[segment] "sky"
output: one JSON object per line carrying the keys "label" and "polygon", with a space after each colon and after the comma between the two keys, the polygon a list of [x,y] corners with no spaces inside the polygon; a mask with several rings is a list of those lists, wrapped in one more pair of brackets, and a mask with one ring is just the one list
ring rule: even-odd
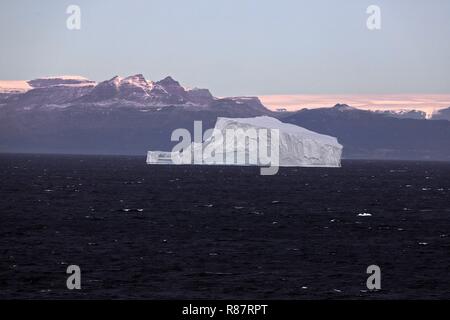
{"label": "sky", "polygon": [[[272,105],[293,108],[298,104],[325,103],[331,97],[360,101],[363,105],[375,100],[386,101],[401,94],[405,107],[418,99],[436,99],[428,102],[433,106],[437,103],[450,104],[450,0],[309,0],[189,0],[121,0],[39,0],[2,0],[0,4],[0,80],[19,80],[63,74],[81,75],[99,82],[114,76],[141,73],[148,79],[158,80],[169,74],[186,86],[207,87],[217,96],[257,95]],[[69,5],[78,5],[81,10],[81,30],[69,30],[66,26],[67,15],[66,10]],[[377,5],[381,10],[381,30],[368,30],[366,23],[369,16],[366,12],[368,5]]]}

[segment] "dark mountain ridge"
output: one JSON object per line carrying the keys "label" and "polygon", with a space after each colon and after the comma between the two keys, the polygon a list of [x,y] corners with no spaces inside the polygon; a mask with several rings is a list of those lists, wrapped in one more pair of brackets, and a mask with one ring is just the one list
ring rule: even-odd
{"label": "dark mountain ridge", "polygon": [[60,82],[57,78],[29,81],[30,91],[5,95],[0,102],[0,152],[107,154],[145,154],[147,150],[170,150],[176,142],[169,140],[174,129],[185,128],[192,131],[194,121],[203,121],[203,130],[214,127],[217,117],[251,117],[266,115],[321,133],[335,136],[344,147],[343,158],[365,159],[443,160],[450,161],[450,122],[398,117],[389,113],[379,113],[356,109],[341,103],[331,108],[305,109],[295,112],[274,112],[269,110],[255,97],[238,97],[216,98],[206,89],[186,89],[171,77],[155,82],[146,80],[141,74],[122,78],[117,76],[97,84],[89,80],[64,78]]}

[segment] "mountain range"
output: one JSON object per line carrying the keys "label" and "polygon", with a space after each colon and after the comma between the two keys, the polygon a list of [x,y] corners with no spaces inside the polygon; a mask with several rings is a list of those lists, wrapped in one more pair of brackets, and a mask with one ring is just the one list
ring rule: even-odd
{"label": "mountain range", "polygon": [[0,152],[111,154],[145,154],[147,150],[170,150],[176,142],[169,141],[172,131],[178,128],[193,130],[193,121],[202,120],[204,129],[213,127],[217,117],[249,117],[268,115],[289,123],[293,123],[314,131],[335,136],[344,146],[344,158],[375,159],[440,160],[450,160],[450,108],[441,110],[428,119],[423,112],[414,110],[388,111],[364,111],[340,103],[333,107],[313,109],[303,109],[296,112],[275,112],[266,108],[257,97],[234,97],[218,98],[213,96],[208,89],[186,89],[170,76],[155,82],[147,80],[140,73],[126,77],[116,76],[100,83],[76,76],[68,76],[43,78],[27,81],[0,82]]}

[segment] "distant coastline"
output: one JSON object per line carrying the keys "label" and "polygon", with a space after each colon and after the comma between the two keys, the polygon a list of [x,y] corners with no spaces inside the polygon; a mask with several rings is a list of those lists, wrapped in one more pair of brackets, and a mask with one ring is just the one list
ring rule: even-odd
{"label": "distant coastline", "polygon": [[304,108],[311,109],[332,106],[339,102],[350,105],[359,109],[370,110],[391,110],[395,111],[402,110],[413,110],[424,111],[429,117],[433,112],[450,107],[450,94],[292,94],[290,95],[260,95],[258,96],[263,104],[272,110],[280,108],[284,108],[289,111],[297,111]]}

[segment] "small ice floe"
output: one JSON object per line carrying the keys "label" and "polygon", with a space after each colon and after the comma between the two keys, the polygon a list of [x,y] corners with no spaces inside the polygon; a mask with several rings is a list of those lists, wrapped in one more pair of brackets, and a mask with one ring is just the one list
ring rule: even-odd
{"label": "small ice floe", "polygon": [[302,285],[301,289],[305,290],[309,288],[307,286],[303,286]]}
{"label": "small ice floe", "polygon": [[48,192],[52,192],[55,190],[50,189],[46,189],[43,191]]}
{"label": "small ice floe", "polygon": [[272,224],[275,225],[279,223],[277,221],[273,221]]}
{"label": "small ice floe", "polygon": [[234,209],[239,210],[244,209],[244,207],[239,206],[235,206]]}
{"label": "small ice floe", "polygon": [[41,293],[49,293],[53,291],[50,289],[44,289],[39,291]]}
{"label": "small ice floe", "polygon": [[425,246],[429,244],[426,242],[419,242],[419,245]]}
{"label": "small ice floe", "polygon": [[140,213],[144,211],[144,209],[142,208],[133,209],[131,208],[122,208],[124,209],[120,209],[119,211],[126,212],[126,213],[136,211],[134,212],[138,212]]}
{"label": "small ice floe", "polygon": [[432,189],[428,188],[422,188],[422,191],[429,191]]}
{"label": "small ice floe", "polygon": [[336,219],[332,219],[331,218],[330,223],[332,223],[336,222]]}
{"label": "small ice floe", "polygon": [[342,291],[338,289],[333,289],[334,292],[341,293]]}
{"label": "small ice floe", "polygon": [[277,200],[275,200],[270,203],[274,204],[278,204],[281,202]]}
{"label": "small ice floe", "polygon": [[365,213],[361,213],[356,216],[360,217],[372,217],[372,214],[364,212]]}

